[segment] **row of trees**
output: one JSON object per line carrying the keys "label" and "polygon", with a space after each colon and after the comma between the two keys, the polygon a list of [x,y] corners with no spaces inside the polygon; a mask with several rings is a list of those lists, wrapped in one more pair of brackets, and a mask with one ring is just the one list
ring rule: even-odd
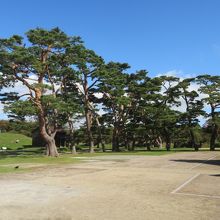
{"label": "row of trees", "polygon": [[[22,94],[10,92],[6,93],[2,90],[2,101],[5,105],[5,110],[8,114],[21,121],[28,117],[36,116],[39,126],[39,132],[46,143],[47,155],[52,156],[58,156],[54,138],[59,130],[68,125],[68,129],[70,133],[73,152],[75,152],[76,135],[74,125],[76,118],[84,116],[86,125],[87,139],[90,148],[90,152],[94,152],[94,141],[102,145],[103,152],[105,148],[104,137],[106,131],[111,132],[112,151],[119,151],[121,146],[125,146],[132,151],[137,146],[146,146],[149,150],[152,145],[161,146],[164,141],[168,151],[174,141],[177,145],[183,142],[197,150],[201,141],[198,137],[199,122],[198,117],[204,115],[207,119],[207,129],[210,133],[210,150],[214,150],[219,131],[220,117],[218,109],[220,105],[220,76],[202,75],[195,78],[180,79],[172,76],[149,77],[147,71],[141,70],[134,73],[128,73],[129,67],[128,63],[121,63],[113,62],[105,63],[104,59],[85,47],[80,37],[69,37],[58,28],[47,30],[37,28],[26,33],[26,38],[15,35],[7,39],[0,39],[0,84],[1,88],[17,86],[19,82],[26,88]],[[178,107],[186,108],[182,111],[177,111]],[[193,90],[192,86],[197,86],[199,90]],[[204,107],[209,108],[205,113]]]}

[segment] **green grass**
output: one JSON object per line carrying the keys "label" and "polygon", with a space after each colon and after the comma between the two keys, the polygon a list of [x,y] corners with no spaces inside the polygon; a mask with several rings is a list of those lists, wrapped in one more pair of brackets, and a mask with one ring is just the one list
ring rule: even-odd
{"label": "green grass", "polygon": [[41,155],[43,156],[11,156],[3,157],[5,156],[0,156],[0,165],[15,164],[19,165],[20,164],[24,163],[43,164],[62,164],[73,163],[79,160],[78,158],[75,158],[71,155],[62,155],[58,157],[49,157],[45,156]]}
{"label": "green grass", "polygon": [[[30,171],[34,169],[35,168],[28,168],[24,165],[27,164],[41,164],[42,166],[55,165],[53,166],[60,165],[76,163],[80,161],[80,159],[76,158],[75,158],[71,155],[60,155],[62,156],[56,158],[43,156],[1,156],[0,154],[0,173],[9,173],[13,172],[13,173]],[[15,166],[19,166],[19,169],[14,169]]]}
{"label": "green grass", "polygon": [[[22,147],[30,145],[32,144],[32,140],[31,138],[21,134],[11,133],[0,133],[0,147],[7,147],[8,149],[15,150],[20,148],[24,148]],[[19,140],[19,143],[16,143],[16,140]]]}
{"label": "green grass", "polygon": [[[70,164],[80,162],[82,162],[84,157],[87,159],[91,157],[99,156],[122,155],[137,155],[156,156],[168,154],[174,152],[158,151],[143,152],[145,151],[141,152],[131,152],[105,153],[100,152],[91,154],[89,153],[78,153],[77,155],[67,154],[62,154],[58,157],[55,158],[51,157],[43,156],[42,154],[37,156],[33,155],[0,155],[0,173],[13,173],[20,172],[31,171],[31,168],[26,168],[22,168],[22,164],[25,167],[25,164],[29,163],[32,164],[41,164],[44,166],[51,165],[55,165],[55,166],[59,165]],[[19,165],[19,169],[14,169],[15,165]],[[78,157],[82,157],[83,158],[78,158]]]}

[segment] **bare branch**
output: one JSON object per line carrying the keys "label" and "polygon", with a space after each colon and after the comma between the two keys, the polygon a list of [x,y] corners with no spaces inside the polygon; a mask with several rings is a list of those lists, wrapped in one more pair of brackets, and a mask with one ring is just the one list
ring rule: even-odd
{"label": "bare branch", "polygon": [[88,90],[92,88],[98,81],[99,79],[95,80],[88,88]]}
{"label": "bare branch", "polygon": [[24,94],[20,96],[19,95],[19,99],[22,97],[27,96],[31,96],[31,94],[29,93],[25,93],[27,94]]}

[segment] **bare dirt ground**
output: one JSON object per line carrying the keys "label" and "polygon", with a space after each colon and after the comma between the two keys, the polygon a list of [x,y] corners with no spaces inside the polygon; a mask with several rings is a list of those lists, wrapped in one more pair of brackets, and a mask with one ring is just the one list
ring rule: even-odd
{"label": "bare dirt ground", "polygon": [[161,156],[101,156],[89,159],[87,158],[86,162],[78,164],[55,167],[38,168],[33,172],[20,174],[0,175],[0,219],[3,220],[71,220],[158,220],[192,220],[220,220],[220,152],[190,152],[188,153],[180,153]]}

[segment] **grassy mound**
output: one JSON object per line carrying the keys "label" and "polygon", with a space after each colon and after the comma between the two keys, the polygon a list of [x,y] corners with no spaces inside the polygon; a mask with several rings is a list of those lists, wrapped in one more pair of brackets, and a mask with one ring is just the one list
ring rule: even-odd
{"label": "grassy mound", "polygon": [[31,138],[21,134],[11,133],[0,133],[0,148],[3,147],[7,147],[9,149],[14,150],[25,147],[26,146],[30,146],[32,144],[32,140]]}

